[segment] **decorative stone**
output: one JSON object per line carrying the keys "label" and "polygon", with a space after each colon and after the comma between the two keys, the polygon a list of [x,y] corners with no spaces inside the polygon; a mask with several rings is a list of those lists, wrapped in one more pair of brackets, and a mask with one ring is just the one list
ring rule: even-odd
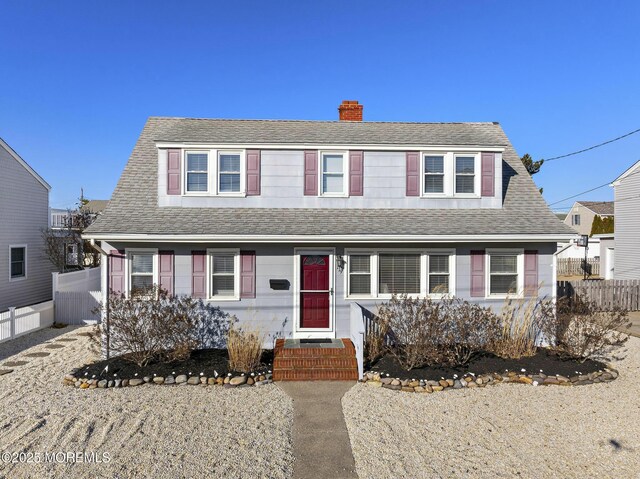
{"label": "decorative stone", "polygon": [[392,378],[382,378],[381,381],[382,384],[385,385],[390,385],[393,380]]}
{"label": "decorative stone", "polygon": [[426,391],[424,387],[420,386],[416,386],[415,388],[414,386],[414,392],[419,393],[425,393]]}
{"label": "decorative stone", "polygon": [[467,382],[467,387],[470,388],[474,388],[479,386],[475,383],[477,382],[472,381],[468,383]]}
{"label": "decorative stone", "polygon": [[415,380],[414,381],[410,381],[408,384],[409,387],[413,387],[414,388],[420,386],[420,382]]}
{"label": "decorative stone", "polygon": [[114,381],[114,387],[119,388],[117,387],[121,387],[122,383],[122,380],[121,379],[117,379],[115,380]]}
{"label": "decorative stone", "polygon": [[401,386],[401,382],[397,379],[393,379],[390,384],[393,386]]}
{"label": "decorative stone", "polygon": [[446,381],[449,387],[453,387],[454,385],[454,380],[452,379],[446,379]]}
{"label": "decorative stone", "polygon": [[146,384],[147,383],[151,382],[152,378],[149,376],[145,376],[144,378],[143,376],[143,380]]}
{"label": "decorative stone", "polygon": [[559,384],[559,380],[555,377],[547,377],[543,379],[543,384],[548,385],[555,385]]}
{"label": "decorative stone", "polygon": [[484,383],[484,379],[483,381],[482,377],[478,377],[475,381],[476,384],[479,385],[483,385]]}
{"label": "decorative stone", "polygon": [[424,388],[426,393],[432,393],[433,391],[432,387],[428,385],[425,385]]}
{"label": "decorative stone", "polygon": [[154,377],[152,382],[159,385],[164,383],[165,379],[164,377]]}
{"label": "decorative stone", "polygon": [[569,378],[566,377],[561,375],[557,375],[556,378],[560,383],[565,383],[570,382]]}
{"label": "decorative stone", "polygon": [[[224,381],[225,380],[221,377],[217,377],[215,381],[216,386],[217,385],[222,385]],[[263,383],[266,379],[262,381]]]}
{"label": "decorative stone", "polygon": [[144,383],[144,381],[143,379],[135,378],[129,380],[129,386],[136,386],[140,385]]}
{"label": "decorative stone", "polygon": [[191,376],[187,381],[187,384],[192,385],[196,385],[200,384],[200,380],[199,377],[195,376]]}
{"label": "decorative stone", "polygon": [[[373,387],[379,387],[383,386],[383,383],[379,381],[368,381],[367,384],[368,386]],[[257,386],[257,383],[256,384]]]}
{"label": "decorative stone", "polygon": [[85,389],[89,388],[89,384],[87,383],[81,383],[80,386],[81,389]]}
{"label": "decorative stone", "polygon": [[228,376],[226,377],[225,377],[223,382],[224,384],[228,384],[230,382],[230,378]]}
{"label": "decorative stone", "polygon": [[402,386],[401,389],[404,392],[409,392],[413,393],[415,388],[407,386]]}
{"label": "decorative stone", "polygon": [[466,376],[465,378],[464,376],[464,381],[468,383],[473,381],[473,378],[470,376]]}
{"label": "decorative stone", "polygon": [[432,386],[432,390],[435,391],[443,391],[444,389],[444,387],[439,385],[437,386]]}
{"label": "decorative stone", "polygon": [[98,387],[101,388],[106,388],[108,381],[106,380],[100,380],[97,384]]}
{"label": "decorative stone", "polygon": [[107,384],[107,387],[110,388],[114,387],[114,380],[109,380]]}
{"label": "decorative stone", "polygon": [[399,385],[387,384],[383,384],[383,386],[382,387],[393,390],[400,390],[402,387],[398,384]]}
{"label": "decorative stone", "polygon": [[373,376],[372,380],[375,381],[380,381],[380,374],[378,373],[374,373]]}
{"label": "decorative stone", "polygon": [[64,376],[64,380],[72,382],[75,382],[76,380],[76,379],[72,374],[68,374]]}
{"label": "decorative stone", "polygon": [[126,387],[129,386],[129,380],[127,379],[123,379],[122,382],[122,387]]}
{"label": "decorative stone", "polygon": [[533,379],[528,377],[529,376],[520,376],[518,382],[525,384],[531,384],[533,383]]}
{"label": "decorative stone", "polygon": [[401,386],[404,387],[408,386],[408,385],[410,381],[408,380],[401,380],[400,383]]}
{"label": "decorative stone", "polygon": [[459,389],[463,387],[463,386],[460,380],[456,379],[452,385],[454,389]]}
{"label": "decorative stone", "polygon": [[253,378],[249,377],[247,380],[247,384],[249,385],[253,385],[255,381],[254,380]]}
{"label": "decorative stone", "polygon": [[207,377],[203,376],[201,376],[200,379],[200,384],[202,384],[206,385],[207,383]]}
{"label": "decorative stone", "polygon": [[178,375],[175,379],[175,383],[178,384],[182,384],[187,382],[187,376],[183,374],[184,375]]}
{"label": "decorative stone", "polygon": [[216,381],[216,378],[212,377],[210,377],[209,379],[208,377],[207,384],[210,385],[215,385]]}
{"label": "decorative stone", "polygon": [[266,379],[264,375],[260,375],[258,378],[258,381],[264,381]]}
{"label": "decorative stone", "polygon": [[176,382],[175,378],[171,374],[164,379],[164,384],[171,385],[175,384]]}
{"label": "decorative stone", "polygon": [[437,383],[439,383],[439,387],[440,385],[443,389],[449,386],[448,382],[445,380],[441,380]]}
{"label": "decorative stone", "polygon": [[236,386],[239,385],[246,383],[247,379],[245,376],[237,376],[230,379],[229,384]]}

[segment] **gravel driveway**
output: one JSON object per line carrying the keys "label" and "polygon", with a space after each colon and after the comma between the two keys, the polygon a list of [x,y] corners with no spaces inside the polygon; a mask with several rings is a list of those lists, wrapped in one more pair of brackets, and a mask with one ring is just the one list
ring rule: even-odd
{"label": "gravel driveway", "polygon": [[[0,452],[18,452],[47,453],[68,452],[107,453],[111,460],[100,464],[9,464],[0,462],[0,477],[89,477],[112,478],[143,477],[166,478],[189,477],[258,477],[283,478],[291,476],[293,460],[291,442],[293,410],[291,399],[275,385],[232,390],[210,387],[186,386],[140,386],[133,388],[97,390],[81,390],[62,386],[61,379],[71,369],[96,357],[89,349],[88,338],[76,334],[89,328],[76,329],[66,328],[65,334],[55,337],[51,330],[46,330],[0,345],[0,357],[6,358],[1,362],[27,360],[29,364],[13,367],[13,373],[0,376]],[[25,355],[38,351],[50,352],[47,357],[29,357]],[[63,345],[63,349],[49,348],[42,341]],[[59,341],[66,338],[77,339],[73,341]]]}
{"label": "gravel driveway", "polygon": [[630,338],[620,355],[626,358],[612,363],[620,372],[619,378],[611,383],[574,387],[539,387],[505,384],[482,389],[460,390],[429,394],[402,393],[358,384],[345,395],[342,402],[358,473],[361,478],[435,477],[574,478],[596,477],[605,478],[640,477],[640,338]]}

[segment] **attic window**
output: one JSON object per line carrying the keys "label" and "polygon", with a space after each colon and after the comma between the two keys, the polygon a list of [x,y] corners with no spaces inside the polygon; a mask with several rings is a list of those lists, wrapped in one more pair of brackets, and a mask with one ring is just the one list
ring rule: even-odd
{"label": "attic window", "polygon": [[208,192],[208,153],[204,152],[186,152],[186,190],[188,193],[201,192]]}

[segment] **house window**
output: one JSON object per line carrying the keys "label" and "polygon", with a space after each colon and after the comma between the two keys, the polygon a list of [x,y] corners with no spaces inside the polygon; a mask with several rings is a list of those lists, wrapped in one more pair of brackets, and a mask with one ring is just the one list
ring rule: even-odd
{"label": "house window", "polygon": [[130,290],[133,296],[138,292],[152,287],[154,283],[154,253],[150,252],[132,252],[130,255]]}
{"label": "house window", "polygon": [[379,255],[379,292],[382,294],[420,294],[420,254],[388,254],[384,253]]}
{"label": "house window", "polygon": [[349,258],[349,295],[371,295],[371,255],[351,255]]}
{"label": "house window", "polygon": [[580,214],[575,214],[573,215],[572,216],[572,225],[577,226],[581,225],[580,224]]}
{"label": "house window", "polygon": [[211,297],[220,298],[237,298],[238,261],[237,260],[238,254],[231,252],[210,252],[211,270]]}
{"label": "house window", "polygon": [[428,256],[428,294],[439,295],[449,294],[450,290],[450,255],[432,254]]}
{"label": "house window", "polygon": [[345,195],[345,154],[341,153],[324,153],[322,156],[322,176],[321,180],[322,184],[321,189],[323,195]]}
{"label": "house window", "polygon": [[218,174],[219,180],[219,193],[237,193],[241,191],[241,186],[240,182],[241,174],[241,158],[239,153],[220,153],[218,165],[219,170]]}
{"label": "house window", "polygon": [[190,193],[197,192],[208,192],[208,154],[205,152],[186,152],[186,191]]}
{"label": "house window", "polygon": [[489,255],[489,290],[490,294],[504,295],[509,294],[513,295],[518,293],[519,287],[518,254],[493,253]]}
{"label": "house window", "polygon": [[10,247],[10,278],[13,279],[26,278],[26,246],[17,246],[15,247]]}
{"label": "house window", "polygon": [[455,156],[455,193],[475,193],[475,157],[471,156]]}
{"label": "house window", "polygon": [[438,156],[426,155],[424,158],[424,193],[444,193],[444,180],[445,176],[444,167],[444,156]]}

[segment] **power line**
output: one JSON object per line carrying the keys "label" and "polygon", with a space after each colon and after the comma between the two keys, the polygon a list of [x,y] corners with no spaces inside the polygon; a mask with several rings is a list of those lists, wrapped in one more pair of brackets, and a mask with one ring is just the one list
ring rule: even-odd
{"label": "power line", "polygon": [[[552,206],[570,199],[572,199],[582,195],[599,189],[605,186],[609,185],[615,181],[615,179],[610,181],[609,181],[601,185],[585,191],[579,193],[563,199],[552,203],[549,203],[548,206]],[[637,174],[640,174],[640,170],[637,171],[626,176],[626,178],[633,176]]]}
{"label": "power line", "polygon": [[586,152],[608,144],[609,144],[627,137],[639,132],[640,132],[640,128],[635,130],[618,137],[590,147],[581,150],[566,154],[550,158],[543,160],[546,162],[552,161]]}

